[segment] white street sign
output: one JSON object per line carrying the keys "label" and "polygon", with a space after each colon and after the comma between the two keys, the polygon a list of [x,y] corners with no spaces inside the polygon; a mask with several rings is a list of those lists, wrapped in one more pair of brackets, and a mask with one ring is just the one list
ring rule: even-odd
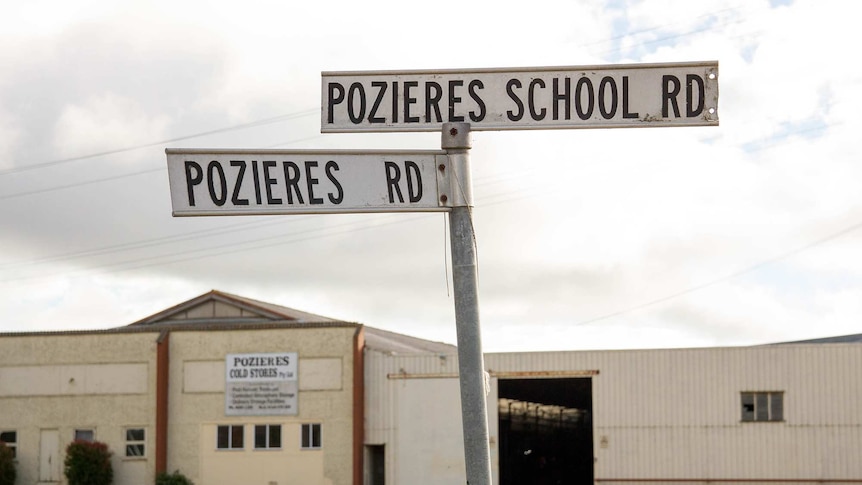
{"label": "white street sign", "polygon": [[321,151],[178,149],[166,149],[173,216],[303,214],[426,211],[450,211],[448,156],[443,151]]}
{"label": "white street sign", "polygon": [[674,126],[718,126],[718,62],[711,61],[687,63],[464,70],[322,72],[321,132],[338,132],[439,131],[443,122],[467,122],[475,130],[547,129]]}
{"label": "white street sign", "polygon": [[298,354],[294,352],[283,353],[227,354],[225,362],[225,415],[232,416],[296,415],[298,411]]}

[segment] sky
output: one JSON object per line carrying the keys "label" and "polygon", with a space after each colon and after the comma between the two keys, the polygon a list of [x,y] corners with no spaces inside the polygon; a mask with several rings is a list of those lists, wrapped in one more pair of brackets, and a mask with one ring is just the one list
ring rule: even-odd
{"label": "sky", "polygon": [[402,2],[140,1],[81,0],[74,2],[32,0],[5,6],[0,28],[0,332],[106,329],[127,325],[213,289],[427,339],[456,343],[446,214],[441,213],[297,215],[173,218],[167,177],[165,148],[440,149],[440,133],[320,134],[321,71],[476,69],[719,61],[719,126],[624,129],[496,131],[473,132],[471,152],[482,337],[485,352],[754,345],[862,332],[862,168],[857,137],[862,127],[862,65],[853,59],[857,12],[849,2],[794,0],[535,1],[511,6],[489,1],[443,1],[413,6]]}

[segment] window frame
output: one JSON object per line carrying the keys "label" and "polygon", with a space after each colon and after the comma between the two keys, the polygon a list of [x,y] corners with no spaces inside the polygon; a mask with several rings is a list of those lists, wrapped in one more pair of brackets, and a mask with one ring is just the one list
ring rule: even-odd
{"label": "window frame", "polygon": [[784,422],[784,411],[785,391],[742,391],[740,394],[740,412],[741,410],[740,422],[745,423],[777,423]]}
{"label": "window frame", "polygon": [[[216,425],[216,451],[241,451],[245,449],[244,443],[245,441],[245,424],[228,424],[224,425]],[[227,447],[221,447],[220,431],[223,427],[227,429]],[[240,433],[239,432],[240,441],[239,446],[235,446],[234,440],[235,436],[235,429],[239,427]]]}
{"label": "window frame", "polygon": [[[280,424],[256,424],[254,427],[254,444],[253,449],[257,451],[278,450],[283,450],[283,426]],[[264,441],[263,446],[258,446],[258,433],[259,429],[264,429]],[[275,429],[278,429],[277,436],[277,444],[273,443],[274,434],[271,432]]]}
{"label": "window frame", "polygon": [[[125,446],[124,459],[147,459],[147,451],[146,440],[147,436],[146,427],[126,427],[124,430],[124,444]],[[142,434],[141,440],[134,439],[130,439],[130,432],[134,432],[139,430]],[[130,447],[140,447],[141,453],[139,454],[129,454]]]}
{"label": "window frame", "polygon": [[[75,428],[73,432],[73,441],[82,441],[92,443],[97,441],[95,428]],[[79,433],[90,433],[91,437],[88,439],[79,437]]]}
{"label": "window frame", "polygon": [[[7,429],[5,430],[0,430],[0,439],[7,447],[11,449],[13,454],[13,458],[17,459],[17,453],[18,441],[17,430]],[[8,435],[13,434],[14,441],[6,441],[2,439],[2,435]]]}
{"label": "window frame", "polygon": [[322,449],[322,423],[304,423],[301,425],[300,442],[300,450],[318,450]]}

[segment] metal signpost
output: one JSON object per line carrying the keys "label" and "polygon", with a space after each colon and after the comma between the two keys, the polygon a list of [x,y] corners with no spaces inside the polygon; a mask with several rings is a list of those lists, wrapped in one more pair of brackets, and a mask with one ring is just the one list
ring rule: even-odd
{"label": "metal signpost", "polygon": [[565,129],[594,128],[718,126],[718,62],[470,70],[322,72],[321,133],[441,131],[441,151],[401,151],[166,150],[174,216],[429,211],[449,212],[459,371],[467,485],[492,485],[485,377],[479,317],[476,243],[472,215],[473,202],[469,158],[471,130]]}

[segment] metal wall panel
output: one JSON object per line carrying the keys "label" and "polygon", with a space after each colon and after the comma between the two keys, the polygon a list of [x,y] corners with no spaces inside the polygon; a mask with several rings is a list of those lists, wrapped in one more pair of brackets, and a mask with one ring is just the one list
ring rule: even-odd
{"label": "metal wall panel", "polygon": [[[794,344],[756,347],[486,354],[486,368],[493,376],[529,378],[543,376],[592,375],[595,475],[597,483],[612,483],[611,479],[691,479],[700,484],[706,480],[779,479],[862,479],[862,464],[857,453],[862,447],[862,344]],[[394,444],[395,430],[417,416],[395,414],[398,382],[409,379],[415,391],[421,388],[421,378],[451,378],[457,371],[456,356],[392,356],[370,351],[366,355],[367,443]],[[783,422],[741,422],[741,393],[745,391],[784,392]],[[440,425],[453,433],[460,433],[459,415]],[[398,452],[387,449],[387,469],[398,469]],[[493,378],[488,410],[496,411],[497,378]],[[496,436],[496,412],[490,416],[492,436]],[[492,443],[492,455],[496,455],[496,443]]]}

